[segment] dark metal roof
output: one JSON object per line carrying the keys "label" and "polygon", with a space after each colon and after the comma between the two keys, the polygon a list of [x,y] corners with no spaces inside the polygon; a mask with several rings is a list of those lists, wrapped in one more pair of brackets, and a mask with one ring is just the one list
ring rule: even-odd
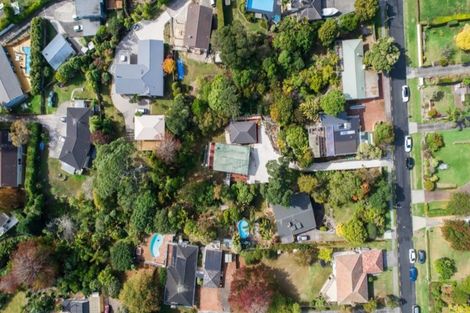
{"label": "dark metal roof", "polygon": [[210,41],[211,30],[212,26],[212,9],[208,7],[199,5],[195,3],[192,3],[188,6],[187,19],[185,27],[184,45],[190,48],[194,48],[208,50]]}
{"label": "dark metal roof", "polygon": [[164,303],[168,305],[186,306],[189,307],[194,305],[195,287],[198,251],[198,247],[196,246],[185,244],[169,244],[169,252],[170,258],[168,261],[167,274],[167,278],[165,286],[164,299]]}
{"label": "dark metal roof", "polygon": [[315,228],[316,228],[316,223],[312,204],[309,195],[305,193],[297,193],[291,196],[289,208],[281,205],[272,205],[275,216],[278,235],[283,243],[289,243],[294,241],[294,236],[304,233]]}
{"label": "dark metal roof", "polygon": [[18,149],[13,145],[9,139],[9,131],[5,129],[0,131],[0,187],[18,187],[17,174],[17,170],[18,166],[17,162],[18,154]]}
{"label": "dark metal roof", "polygon": [[222,262],[223,252],[220,250],[205,249],[204,272],[203,287],[210,288],[216,288],[220,287],[222,271]]}
{"label": "dark metal roof", "polygon": [[358,116],[349,116],[345,113],[342,113],[339,117],[335,117],[327,115],[321,115],[321,121],[327,132],[327,139],[326,146],[334,146],[334,151],[330,151],[327,156],[335,156],[355,154],[359,145],[360,137],[359,139],[360,131],[360,120]]}
{"label": "dark metal roof", "polygon": [[242,122],[231,122],[228,127],[228,131],[230,138],[231,143],[242,144],[251,144],[257,142],[257,123],[254,121],[244,121]]}
{"label": "dark metal roof", "polygon": [[83,300],[77,300],[67,299],[65,300],[64,300],[62,305],[63,307],[63,311],[69,313],[89,313],[89,302],[87,299]]}
{"label": "dark metal roof", "polygon": [[91,115],[91,111],[87,108],[68,108],[67,111],[67,119],[66,117],[67,126],[65,142],[61,151],[59,159],[63,162],[78,170],[83,169],[86,165],[91,146],[91,141],[89,127],[89,118]]}

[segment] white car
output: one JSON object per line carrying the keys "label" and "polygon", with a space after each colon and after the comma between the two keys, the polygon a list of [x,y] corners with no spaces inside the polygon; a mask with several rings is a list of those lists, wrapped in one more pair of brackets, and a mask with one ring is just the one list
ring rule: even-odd
{"label": "white car", "polygon": [[405,86],[402,86],[402,100],[405,104],[406,103],[409,101],[409,87],[407,85],[403,85]]}
{"label": "white car", "polygon": [[405,152],[409,153],[410,151],[411,153],[412,147],[412,140],[411,136],[405,136],[405,141],[404,146]]}
{"label": "white car", "polygon": [[136,114],[145,115],[143,114],[148,114],[149,112],[149,110],[145,108],[137,108],[135,111]]}
{"label": "white car", "polygon": [[416,261],[416,253],[415,249],[409,249],[409,260],[411,264],[414,264]]}
{"label": "white car", "polygon": [[73,28],[73,29],[75,32],[79,32],[83,31],[83,25],[75,25]]}
{"label": "white car", "polygon": [[297,237],[297,241],[300,242],[308,241],[310,238],[310,236],[306,235],[298,235]]}

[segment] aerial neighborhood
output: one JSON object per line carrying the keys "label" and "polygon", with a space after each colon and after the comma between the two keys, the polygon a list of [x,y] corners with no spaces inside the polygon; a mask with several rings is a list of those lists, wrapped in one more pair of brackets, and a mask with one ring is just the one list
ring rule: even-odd
{"label": "aerial neighborhood", "polygon": [[415,313],[470,313],[470,83],[470,0],[87,0],[0,0],[0,313],[193,313],[410,312]]}

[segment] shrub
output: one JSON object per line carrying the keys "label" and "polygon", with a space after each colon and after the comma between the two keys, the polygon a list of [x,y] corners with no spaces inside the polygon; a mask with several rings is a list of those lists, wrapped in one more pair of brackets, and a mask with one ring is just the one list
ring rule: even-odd
{"label": "shrub", "polygon": [[455,40],[457,47],[465,51],[466,51],[470,50],[470,24],[466,24],[460,33],[459,32],[455,38]]}
{"label": "shrub", "polygon": [[394,136],[393,125],[389,123],[385,122],[381,122],[377,124],[376,124],[374,128],[373,139],[374,137],[374,142],[377,146],[381,146],[389,144],[392,144],[394,140]]}
{"label": "shrub", "polygon": [[435,118],[439,116],[439,113],[436,108],[434,108],[434,107],[430,109],[427,114],[429,118]]}
{"label": "shrub", "polygon": [[444,142],[443,137],[441,134],[437,133],[428,133],[425,138],[425,142],[428,149],[433,152],[437,152],[441,148],[444,146]]}
{"label": "shrub", "polygon": [[251,250],[248,250],[242,251],[241,256],[243,256],[247,265],[257,264],[258,263],[262,260],[263,256],[263,253],[261,249],[255,249]]}
{"label": "shrub", "polygon": [[436,185],[435,182],[432,181],[428,179],[425,179],[423,185],[424,189],[427,191],[431,191],[435,190]]}
{"label": "shrub", "polygon": [[466,192],[456,192],[451,195],[451,198],[447,205],[447,209],[448,209],[450,214],[459,215],[463,216],[466,215],[470,214],[470,193]]}
{"label": "shrub", "polygon": [[455,260],[445,257],[444,257],[436,260],[435,260],[434,264],[436,272],[437,272],[442,280],[447,280],[451,278],[457,271],[456,265],[455,264]]}
{"label": "shrub", "polygon": [[128,243],[121,240],[115,243],[111,248],[110,254],[111,258],[111,264],[114,269],[120,271],[125,271],[132,268],[133,264],[133,259],[132,246]]}
{"label": "shrub", "polygon": [[220,29],[224,27],[225,25],[224,6],[224,1],[222,0],[218,0],[220,1],[216,1],[217,17],[217,29]]}
{"label": "shrub", "polygon": [[465,221],[459,220],[446,220],[444,224],[445,225],[440,228],[446,241],[448,241],[453,249],[461,251],[470,251],[470,227]]}
{"label": "shrub", "polygon": [[367,223],[367,226],[366,226],[368,238],[370,240],[375,240],[377,237],[378,233],[377,226],[375,224],[371,223]]}

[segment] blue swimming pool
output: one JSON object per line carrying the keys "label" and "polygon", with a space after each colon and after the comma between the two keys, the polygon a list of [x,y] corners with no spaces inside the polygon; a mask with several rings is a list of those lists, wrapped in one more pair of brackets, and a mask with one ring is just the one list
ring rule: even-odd
{"label": "blue swimming pool", "polygon": [[30,64],[31,58],[30,47],[23,47],[22,49],[25,55],[25,73],[29,75],[30,71]]}
{"label": "blue swimming pool", "polygon": [[249,236],[249,225],[247,221],[243,219],[244,220],[240,220],[237,224],[237,228],[241,239],[244,240],[248,238]]}
{"label": "blue swimming pool", "polygon": [[249,11],[254,11],[273,12],[274,10],[274,0],[247,0],[246,3],[246,9]]}
{"label": "blue swimming pool", "polygon": [[156,233],[151,237],[150,246],[149,246],[152,257],[157,257],[160,255],[160,251],[159,250],[163,242],[163,236],[160,234]]}

